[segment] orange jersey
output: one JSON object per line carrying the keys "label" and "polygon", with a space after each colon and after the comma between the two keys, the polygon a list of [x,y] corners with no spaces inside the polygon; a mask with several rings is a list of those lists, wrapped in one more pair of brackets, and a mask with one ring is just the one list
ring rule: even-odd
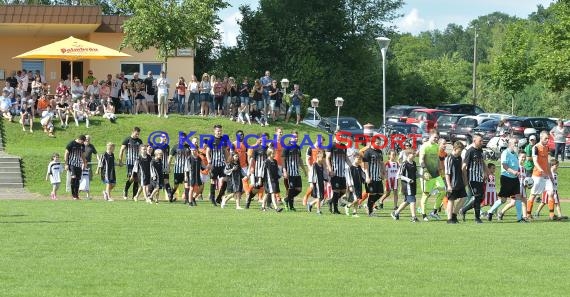
{"label": "orange jersey", "polygon": [[[201,160],[202,160],[202,164],[204,167],[208,166],[208,161],[206,155],[206,149],[200,149],[198,153]],[[201,174],[207,175],[208,173],[209,175],[209,170],[207,169],[203,169],[205,170],[201,170]]]}
{"label": "orange jersey", "polygon": [[311,166],[316,162],[318,154],[319,154],[321,150],[318,148],[310,148],[311,151],[308,162],[308,166]]}
{"label": "orange jersey", "polygon": [[275,159],[277,162],[278,166],[282,167],[283,165],[283,159],[281,158],[282,154],[283,148],[280,142],[282,141],[278,139],[274,154],[276,156]]}
{"label": "orange jersey", "polygon": [[439,150],[438,154],[439,160],[439,172],[441,176],[445,176],[444,172],[445,164],[444,166],[445,158],[446,158],[448,154],[446,153],[445,148],[440,147]]}
{"label": "orange jersey", "polygon": [[238,148],[237,143],[238,142],[234,142],[233,145],[233,151],[237,153],[239,157],[240,167],[244,168],[248,166],[248,159],[247,148],[245,144],[240,144]]}
{"label": "orange jersey", "polygon": [[[535,145],[532,149],[532,158],[537,157],[537,162],[534,164],[538,163],[538,164],[542,169],[546,175],[550,175],[549,156],[549,152],[548,147],[543,145],[539,143]],[[532,175],[537,177],[541,177],[541,173],[537,167],[535,165]]]}

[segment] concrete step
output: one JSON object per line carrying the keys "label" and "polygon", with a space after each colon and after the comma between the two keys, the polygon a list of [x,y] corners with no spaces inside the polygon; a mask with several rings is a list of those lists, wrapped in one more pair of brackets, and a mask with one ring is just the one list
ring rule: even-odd
{"label": "concrete step", "polygon": [[0,181],[0,189],[8,189],[23,188],[23,184],[20,180],[20,182],[8,182]]}
{"label": "concrete step", "polygon": [[0,174],[5,174],[16,173],[21,174],[21,170],[20,166],[17,166],[11,165],[9,166],[0,166]]}
{"label": "concrete step", "polygon": [[22,179],[21,175],[0,175],[0,184],[5,183],[22,183]]}
{"label": "concrete step", "polygon": [[6,164],[15,163],[19,164],[20,163],[20,159],[16,157],[0,157],[0,164]]}
{"label": "concrete step", "polygon": [[7,199],[33,199],[44,198],[40,195],[35,193],[31,193],[27,192],[24,188],[2,188],[2,190],[0,190],[0,200]]}

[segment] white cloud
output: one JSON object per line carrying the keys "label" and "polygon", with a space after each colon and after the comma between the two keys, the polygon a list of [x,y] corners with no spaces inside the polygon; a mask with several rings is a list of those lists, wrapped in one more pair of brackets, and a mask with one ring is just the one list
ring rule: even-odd
{"label": "white cloud", "polygon": [[397,27],[403,32],[408,32],[414,34],[419,33],[423,31],[432,30],[436,28],[436,23],[432,20],[427,20],[421,17],[417,8],[412,8],[410,12],[404,15],[404,17],[397,23]]}
{"label": "white cloud", "polygon": [[222,37],[222,44],[226,46],[235,46],[237,43],[236,39],[239,34],[239,30],[240,30],[239,26],[237,22],[241,20],[242,16],[239,11],[236,11],[222,18],[222,23],[218,27],[221,33]]}

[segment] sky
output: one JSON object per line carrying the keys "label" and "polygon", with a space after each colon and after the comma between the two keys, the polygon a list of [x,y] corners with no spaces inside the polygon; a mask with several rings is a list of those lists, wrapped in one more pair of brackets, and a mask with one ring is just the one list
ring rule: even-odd
{"label": "sky", "polygon": [[[448,24],[453,23],[461,25],[465,27],[472,20],[480,16],[492,13],[497,11],[523,18],[526,18],[530,13],[534,12],[539,4],[548,7],[554,0],[404,0],[406,5],[398,12],[404,16],[396,20],[395,22],[399,32],[416,34],[424,31],[438,29],[444,29]],[[226,8],[219,13],[223,23],[218,27],[222,33],[222,43],[227,46],[232,46],[236,45],[236,38],[239,34],[239,27],[236,21],[240,19],[238,7],[244,4],[249,4],[252,8],[256,8],[259,0],[227,0],[232,7]]]}

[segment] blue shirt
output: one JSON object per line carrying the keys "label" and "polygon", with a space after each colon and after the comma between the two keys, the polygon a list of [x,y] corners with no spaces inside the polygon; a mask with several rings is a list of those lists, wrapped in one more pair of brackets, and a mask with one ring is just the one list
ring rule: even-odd
{"label": "blue shirt", "polygon": [[260,81],[263,87],[263,93],[264,95],[268,95],[269,88],[271,87],[272,79],[270,76],[265,76],[260,78]]}
{"label": "blue shirt", "polygon": [[[513,152],[509,149],[507,149],[502,152],[501,157],[501,164],[506,164],[508,168],[513,169],[511,170],[519,171],[519,162],[517,154]],[[516,175],[513,174],[507,171],[501,165],[501,175],[503,175],[510,178],[516,178]]]}

